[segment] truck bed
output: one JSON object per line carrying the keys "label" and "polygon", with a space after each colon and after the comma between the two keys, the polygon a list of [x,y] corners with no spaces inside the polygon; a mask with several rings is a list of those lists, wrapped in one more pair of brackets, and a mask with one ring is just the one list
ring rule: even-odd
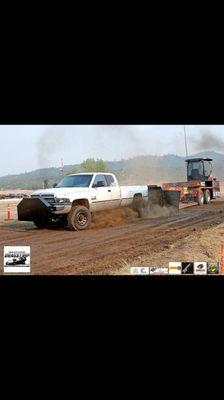
{"label": "truck bed", "polygon": [[142,194],[143,199],[148,199],[148,189],[147,185],[138,185],[134,186],[120,186],[121,198],[121,205],[127,205],[133,202],[133,196],[138,193],[141,194]]}

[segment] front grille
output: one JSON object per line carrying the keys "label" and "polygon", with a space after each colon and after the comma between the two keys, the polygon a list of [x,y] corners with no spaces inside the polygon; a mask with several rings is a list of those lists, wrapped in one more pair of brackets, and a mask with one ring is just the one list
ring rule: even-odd
{"label": "front grille", "polygon": [[32,198],[41,198],[45,200],[49,203],[51,204],[55,204],[55,200],[54,195],[31,195]]}
{"label": "front grille", "polygon": [[47,202],[51,204],[55,204],[55,198],[53,197],[45,197],[44,195],[43,199],[47,201]]}

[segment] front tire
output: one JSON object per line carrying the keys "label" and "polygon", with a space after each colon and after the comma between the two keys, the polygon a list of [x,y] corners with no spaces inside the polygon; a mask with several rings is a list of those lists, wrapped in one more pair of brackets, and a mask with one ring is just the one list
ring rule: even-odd
{"label": "front tire", "polygon": [[88,208],[84,206],[73,206],[69,214],[68,215],[68,225],[71,230],[77,230],[75,231],[84,230],[86,229],[90,226],[91,222],[91,214]]}

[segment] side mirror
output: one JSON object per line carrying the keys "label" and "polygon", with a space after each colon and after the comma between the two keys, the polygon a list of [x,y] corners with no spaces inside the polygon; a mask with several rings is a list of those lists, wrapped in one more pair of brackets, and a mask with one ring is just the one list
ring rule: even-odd
{"label": "side mirror", "polygon": [[58,183],[53,184],[53,188],[54,188],[58,185],[57,184]]}

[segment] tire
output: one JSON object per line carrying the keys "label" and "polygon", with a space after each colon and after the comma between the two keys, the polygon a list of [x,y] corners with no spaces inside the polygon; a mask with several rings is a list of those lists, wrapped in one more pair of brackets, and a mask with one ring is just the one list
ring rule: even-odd
{"label": "tire", "polygon": [[211,200],[211,195],[210,190],[205,190],[204,193],[204,200],[205,204],[209,204]]}
{"label": "tire", "polygon": [[87,228],[90,226],[92,218],[91,219],[91,214],[88,208],[84,206],[73,206],[69,214],[67,219],[69,228],[76,231],[88,229]]}
{"label": "tire", "polygon": [[33,221],[33,222],[38,229],[43,229],[47,227],[47,222],[40,219],[37,219]]}
{"label": "tire", "polygon": [[204,200],[204,195],[203,191],[200,191],[200,192],[197,199],[198,205],[200,206],[204,205],[205,199]]}

